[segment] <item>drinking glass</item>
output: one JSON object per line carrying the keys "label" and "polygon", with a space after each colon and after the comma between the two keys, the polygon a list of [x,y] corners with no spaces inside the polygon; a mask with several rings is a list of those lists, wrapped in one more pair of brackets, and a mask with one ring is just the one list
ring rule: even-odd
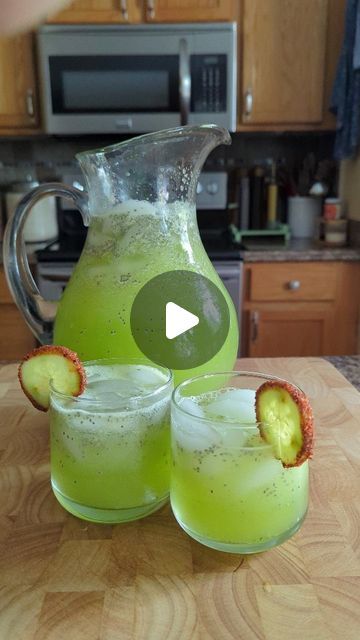
{"label": "drinking glass", "polygon": [[308,503],[308,463],[304,462],[300,467],[284,468],[280,460],[275,458],[272,447],[262,439],[255,414],[255,392],[260,385],[275,376],[248,372],[229,372],[199,376],[183,382],[175,390],[172,396],[171,419],[171,434],[172,466],[170,496],[172,509],[179,524],[194,539],[207,546],[223,551],[239,553],[249,553],[258,552],[280,544],[295,533],[299,528],[306,514]]}
{"label": "drinking glass", "polygon": [[110,359],[85,362],[87,384],[84,393],[77,397],[63,395],[51,386],[50,420],[51,440],[51,480],[54,493],[61,505],[71,513],[86,520],[107,523],[125,522],[143,517],[157,510],[168,500],[170,467],[170,398],[173,387],[172,374],[169,370],[140,359],[132,360]]}

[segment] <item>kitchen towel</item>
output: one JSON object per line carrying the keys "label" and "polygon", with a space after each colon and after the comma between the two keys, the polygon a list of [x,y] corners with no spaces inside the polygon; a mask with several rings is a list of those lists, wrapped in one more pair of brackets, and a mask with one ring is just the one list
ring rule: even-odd
{"label": "kitchen towel", "polygon": [[337,159],[352,157],[358,149],[360,141],[360,0],[348,0],[346,10],[344,38],[332,94],[330,109],[337,117],[336,136],[334,154]]}

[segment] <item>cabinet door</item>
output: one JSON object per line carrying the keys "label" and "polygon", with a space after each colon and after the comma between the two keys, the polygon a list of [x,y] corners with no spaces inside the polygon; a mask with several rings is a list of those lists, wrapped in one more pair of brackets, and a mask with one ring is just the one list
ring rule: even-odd
{"label": "cabinet door", "polygon": [[150,22],[160,22],[217,21],[228,21],[235,20],[237,16],[237,5],[236,0],[144,0],[146,8],[146,20]]}
{"label": "cabinet door", "polygon": [[49,23],[108,23],[114,22],[118,23],[137,22],[141,21],[142,13],[143,0],[76,0],[62,11],[51,17],[46,21]]}
{"label": "cabinet door", "polygon": [[329,308],[319,309],[281,309],[279,304],[277,309],[255,309],[248,312],[248,357],[268,357],[315,356],[326,355],[327,347],[332,326],[332,315]]}
{"label": "cabinet door", "polygon": [[36,127],[38,123],[38,113],[35,89],[35,64],[33,46],[33,38],[31,34],[26,34],[13,37],[0,38],[0,128],[22,128]]}
{"label": "cabinet door", "polygon": [[320,123],[323,115],[323,99],[325,64],[327,16],[328,0],[244,0],[242,63],[242,83],[243,101],[242,122],[254,124]]}

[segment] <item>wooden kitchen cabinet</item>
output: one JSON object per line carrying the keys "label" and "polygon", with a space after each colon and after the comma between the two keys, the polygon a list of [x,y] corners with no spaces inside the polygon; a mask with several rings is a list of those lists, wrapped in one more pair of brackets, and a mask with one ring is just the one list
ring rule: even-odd
{"label": "wooden kitchen cabinet", "polygon": [[12,37],[0,38],[0,133],[7,132],[19,133],[38,126],[39,120],[37,95],[33,35],[29,33]]}
{"label": "wooden kitchen cabinet", "polygon": [[119,23],[154,23],[212,21],[238,21],[238,131],[322,130],[335,128],[335,118],[328,110],[342,40],[346,0],[283,0],[76,0],[63,11],[49,18],[50,23],[84,24]]}
{"label": "wooden kitchen cabinet", "polygon": [[59,13],[51,17],[46,21],[49,23],[111,23],[132,23],[141,22],[143,15],[144,0],[74,0],[69,6]]}
{"label": "wooden kitchen cabinet", "polygon": [[328,0],[302,0],[301,9],[297,0],[243,0],[242,90],[243,105],[242,114],[242,122],[255,124],[304,123],[317,124],[321,122],[323,111],[324,73],[325,63]]}
{"label": "wooden kitchen cabinet", "polygon": [[358,285],[360,278],[360,262],[284,262],[282,263],[257,263],[245,265],[244,282],[242,354],[249,357],[292,356],[348,355],[357,353],[357,341],[359,322],[360,296]]}
{"label": "wooden kitchen cabinet", "polygon": [[329,111],[330,99],[343,37],[346,0],[303,0],[300,5],[297,0],[243,0],[240,18],[239,56],[238,61],[239,71],[238,130],[310,130],[335,128],[335,118]]}
{"label": "wooden kitchen cabinet", "polygon": [[234,0],[76,0],[58,14],[49,18],[47,22],[54,23],[114,23],[165,22],[227,21],[237,19],[238,3]]}
{"label": "wooden kitchen cabinet", "polygon": [[149,0],[145,0],[146,10],[146,20],[150,22],[176,22],[217,21],[227,21],[236,20],[238,16],[238,2],[235,0]]}
{"label": "wooden kitchen cabinet", "polygon": [[0,266],[0,360],[14,361],[21,359],[24,355],[36,346],[35,338],[27,326],[15,304],[8,289],[3,268]]}

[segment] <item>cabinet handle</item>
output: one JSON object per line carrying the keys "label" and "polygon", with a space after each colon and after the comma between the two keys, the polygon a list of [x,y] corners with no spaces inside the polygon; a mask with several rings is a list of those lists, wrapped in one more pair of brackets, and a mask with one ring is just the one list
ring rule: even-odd
{"label": "cabinet handle", "polygon": [[34,117],[34,112],[35,114],[34,108],[33,91],[32,89],[28,89],[26,93],[26,105],[27,113],[30,117]]}
{"label": "cabinet handle", "polygon": [[191,82],[190,59],[187,42],[185,38],[181,38],[179,45],[179,91],[180,113],[180,123],[182,126],[188,124],[190,110],[191,94]]}
{"label": "cabinet handle", "polygon": [[255,311],[251,311],[251,341],[254,342],[257,340],[259,332],[259,312]]}
{"label": "cabinet handle", "polygon": [[290,280],[290,281],[286,283],[286,288],[290,290],[294,290],[294,291],[299,289],[301,285],[301,282],[298,280]]}
{"label": "cabinet handle", "polygon": [[249,117],[251,115],[253,107],[253,96],[252,92],[249,88],[245,93],[244,98],[244,112],[245,116]]}
{"label": "cabinet handle", "polygon": [[154,19],[155,15],[155,0],[147,0],[147,18],[150,19]]}
{"label": "cabinet handle", "polygon": [[124,21],[128,21],[129,19],[129,17],[127,5],[127,0],[120,0],[120,8],[122,17]]}

